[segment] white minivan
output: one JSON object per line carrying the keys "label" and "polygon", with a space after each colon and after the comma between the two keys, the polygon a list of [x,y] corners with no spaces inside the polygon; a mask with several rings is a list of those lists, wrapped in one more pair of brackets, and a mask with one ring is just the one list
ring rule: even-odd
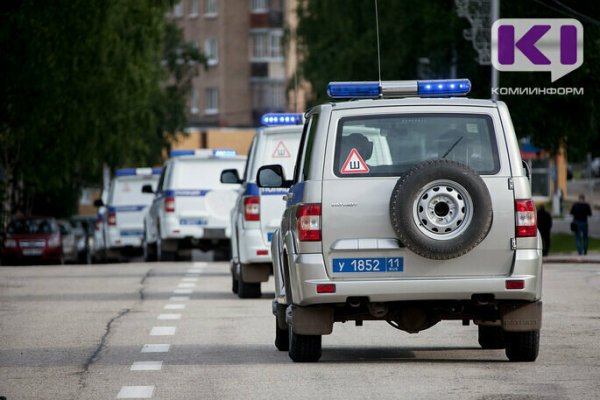
{"label": "white minivan", "polygon": [[274,231],[279,228],[285,204],[283,197],[288,190],[260,188],[256,185],[256,173],[261,166],[269,164],[281,164],[288,176],[292,176],[303,127],[303,114],[267,114],[262,117],[262,121],[265,126],[258,129],[250,148],[248,159],[243,178],[239,177],[235,170],[224,170],[220,181],[235,184],[242,184],[242,189],[232,212],[232,258],[231,263],[232,291],[242,298],[255,298],[261,296],[261,282],[267,282],[272,271],[270,244]]}
{"label": "white minivan", "polygon": [[145,211],[152,201],[152,196],[142,192],[141,188],[146,185],[155,188],[157,184],[159,175],[161,170],[149,168],[126,168],[116,170],[115,175],[110,184],[106,204],[100,200],[96,204],[104,212],[99,212],[98,216],[102,220],[97,222],[99,240],[97,250],[102,260],[119,260],[141,254],[142,250],[143,224]]}
{"label": "white minivan", "polygon": [[165,162],[156,191],[149,186],[143,187],[144,193],[154,193],[154,201],[146,214],[143,232],[144,238],[143,242],[144,256],[147,261],[159,260],[164,261],[179,259],[188,261],[191,257],[191,249],[197,248],[203,251],[215,250],[215,260],[230,260],[230,213],[235,201],[238,187],[222,184],[219,180],[221,169],[235,169],[242,171],[247,157],[238,156],[233,149],[201,149],[199,150],[174,150],[170,153],[171,158]]}

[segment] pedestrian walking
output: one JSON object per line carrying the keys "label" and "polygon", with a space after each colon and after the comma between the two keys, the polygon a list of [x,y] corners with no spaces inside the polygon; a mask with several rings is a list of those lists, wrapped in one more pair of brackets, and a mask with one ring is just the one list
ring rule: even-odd
{"label": "pedestrian walking", "polygon": [[549,252],[550,246],[550,240],[552,224],[552,217],[550,213],[546,210],[544,205],[541,205],[537,212],[537,217],[538,227],[542,239],[543,249],[543,256],[547,256]]}
{"label": "pedestrian walking", "polygon": [[572,205],[570,213],[573,217],[572,228],[575,234],[576,244],[577,251],[579,255],[586,255],[588,247],[588,219],[592,214],[591,207],[585,200],[585,196],[581,193],[579,196],[579,201]]}

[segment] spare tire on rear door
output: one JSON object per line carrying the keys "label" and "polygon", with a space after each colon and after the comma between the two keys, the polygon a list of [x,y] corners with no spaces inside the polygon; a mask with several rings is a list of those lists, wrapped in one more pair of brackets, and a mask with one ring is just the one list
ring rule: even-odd
{"label": "spare tire on rear door", "polygon": [[455,258],[467,253],[484,240],[490,229],[492,221],[492,203],[487,187],[478,173],[464,165],[454,161],[439,159],[419,163],[400,178],[394,187],[390,201],[390,215],[393,228],[400,241],[413,252],[427,258],[442,260]]}

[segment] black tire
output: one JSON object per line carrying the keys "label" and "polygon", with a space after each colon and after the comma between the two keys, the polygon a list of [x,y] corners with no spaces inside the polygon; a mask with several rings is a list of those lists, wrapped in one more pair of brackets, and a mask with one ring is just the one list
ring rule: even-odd
{"label": "black tire", "polygon": [[158,261],[175,261],[177,253],[175,252],[170,251],[166,251],[163,246],[162,241],[160,238],[160,232],[158,233],[159,237],[157,238],[156,245],[156,257]]}
{"label": "black tire", "polygon": [[216,261],[230,261],[231,259],[231,251],[229,247],[220,247],[213,250],[213,260]]}
{"label": "black tire", "polygon": [[284,329],[280,328],[277,319],[275,321],[276,328],[275,343],[276,348],[280,351],[288,351],[289,349],[289,334],[288,329]]}
{"label": "black tire", "polygon": [[187,262],[192,261],[193,256],[192,254],[192,250],[180,250],[176,255],[177,257],[175,258],[179,261],[183,261]]}
{"label": "black tire", "polygon": [[232,292],[235,294],[237,294],[239,289],[239,283],[238,281],[232,273]]}
{"label": "black tire", "polygon": [[483,349],[505,349],[505,337],[504,332],[502,328],[498,326],[478,326],[478,341],[480,345]]}
{"label": "black tire", "polygon": [[540,333],[539,329],[534,331],[524,332],[505,332],[505,337],[506,347],[505,352],[508,359],[513,362],[532,362],[536,360],[539,353],[539,347]]}
{"label": "black tire", "polygon": [[394,187],[390,201],[390,215],[392,227],[400,241],[409,249],[417,254],[430,259],[445,260],[455,258],[466,254],[484,240],[490,229],[493,215],[491,198],[487,187],[477,172],[460,163],[449,160],[439,159],[419,163],[400,178]]}
{"label": "black tire", "polygon": [[236,282],[238,282],[238,294],[237,292],[239,298],[259,298],[262,296],[261,287],[261,282],[255,283],[251,283],[243,282],[242,278]]}
{"label": "black tire", "polygon": [[154,244],[148,243],[145,236],[144,235],[143,242],[143,257],[145,262],[152,262],[157,261],[157,252],[156,245]]}
{"label": "black tire", "polygon": [[321,358],[322,336],[320,335],[299,335],[294,333],[291,325],[288,329],[289,345],[288,356],[295,362],[316,362]]}

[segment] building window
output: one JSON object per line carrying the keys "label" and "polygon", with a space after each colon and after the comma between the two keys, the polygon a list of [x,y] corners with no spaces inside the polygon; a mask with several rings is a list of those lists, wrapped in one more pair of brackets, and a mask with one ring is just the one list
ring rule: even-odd
{"label": "building window", "polygon": [[196,114],[199,112],[198,105],[198,93],[196,89],[197,88],[192,87],[192,91],[190,101],[190,111],[192,114]]}
{"label": "building window", "polygon": [[251,12],[254,13],[263,13],[268,11],[269,7],[269,0],[250,0],[250,4]]}
{"label": "building window", "polygon": [[204,51],[207,58],[207,62],[209,66],[216,65],[218,64],[218,43],[216,38],[209,38],[205,40],[205,47]]}
{"label": "building window", "polygon": [[251,61],[272,61],[274,60],[279,61],[282,59],[282,47],[281,45],[283,33],[282,29],[274,29],[272,30],[263,30],[251,32]]}
{"label": "building window", "polygon": [[270,81],[260,81],[252,82],[253,109],[266,112],[280,112],[285,110],[286,102],[286,93],[285,82]]}
{"label": "building window", "polygon": [[191,0],[190,11],[190,17],[195,17],[198,15],[199,11],[199,0]]}
{"label": "building window", "polygon": [[212,17],[217,16],[218,12],[218,4],[217,0],[205,0],[204,7],[204,13],[205,17]]}
{"label": "building window", "polygon": [[183,15],[183,1],[184,0],[180,1],[176,4],[175,5],[173,11],[173,15],[178,18],[182,17]]}
{"label": "building window", "polygon": [[218,89],[214,88],[207,88],[206,91],[206,101],[205,114],[209,115],[218,113]]}

